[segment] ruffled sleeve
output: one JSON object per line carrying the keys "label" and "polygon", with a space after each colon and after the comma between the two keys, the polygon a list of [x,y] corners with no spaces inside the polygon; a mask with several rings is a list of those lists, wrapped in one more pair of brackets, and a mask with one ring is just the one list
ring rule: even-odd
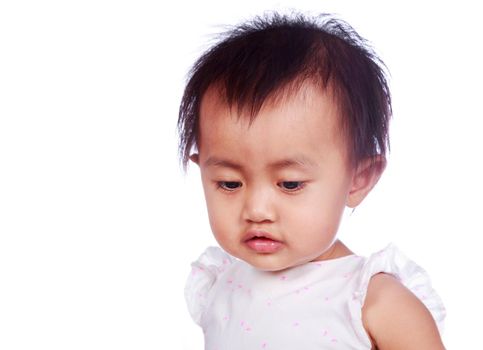
{"label": "ruffled sleeve", "polygon": [[184,292],[188,310],[195,323],[201,326],[202,315],[203,315],[206,305],[208,296],[218,277],[225,270],[227,266],[233,263],[233,258],[225,252],[220,247],[208,247],[205,251],[196,261],[191,264],[192,269],[186,283]]}
{"label": "ruffled sleeve", "polygon": [[398,278],[405,287],[418,297],[429,310],[437,324],[439,331],[443,332],[443,323],[446,313],[443,303],[436,291],[432,288],[429,276],[426,271],[414,262],[410,260],[392,244],[391,244],[384,249],[371,255],[366,261],[362,268],[359,280],[351,302],[350,300],[349,308],[353,325],[360,339],[365,341],[369,341],[367,334],[362,324],[361,311],[366,295],[369,282],[372,276],[382,272],[390,274]]}

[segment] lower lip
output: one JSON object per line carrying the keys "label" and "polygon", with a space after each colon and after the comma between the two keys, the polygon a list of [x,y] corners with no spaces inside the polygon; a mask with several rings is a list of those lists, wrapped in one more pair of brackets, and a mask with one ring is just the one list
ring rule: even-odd
{"label": "lower lip", "polygon": [[256,239],[251,239],[245,242],[249,248],[259,253],[272,253],[276,252],[282,248],[283,243],[278,241],[276,241],[266,238],[254,238]]}

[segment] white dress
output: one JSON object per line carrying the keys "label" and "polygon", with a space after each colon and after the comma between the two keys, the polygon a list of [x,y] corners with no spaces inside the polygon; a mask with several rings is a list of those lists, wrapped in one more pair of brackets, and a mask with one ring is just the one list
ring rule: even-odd
{"label": "white dress", "polygon": [[424,270],[406,257],[393,244],[367,258],[355,255],[329,260],[311,262],[279,272],[266,272],[258,270],[248,264],[229,255],[220,248],[210,246],[192,266],[192,270],[186,284],[185,295],[189,311],[194,321],[203,328],[206,350],[245,350],[266,349],[287,350],[302,349],[306,350],[335,349],[371,349],[371,342],[362,324],[361,311],[371,276],[383,272],[394,275],[423,302],[430,311],[441,331],[445,310],[440,298],[432,288],[428,276]]}

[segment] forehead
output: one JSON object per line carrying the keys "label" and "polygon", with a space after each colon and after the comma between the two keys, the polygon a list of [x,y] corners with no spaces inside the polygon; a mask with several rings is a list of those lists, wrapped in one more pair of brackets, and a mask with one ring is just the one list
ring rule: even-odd
{"label": "forehead", "polygon": [[210,88],[203,97],[200,110],[198,145],[200,156],[209,153],[227,153],[236,151],[243,154],[251,159],[261,159],[260,155],[278,157],[291,152],[315,156],[321,153],[333,152],[346,154],[346,143],[341,131],[339,112],[332,94],[325,92],[313,84],[306,83],[292,93],[284,92],[274,98],[268,99],[252,121],[246,107],[240,111],[236,106],[229,107],[219,89]]}

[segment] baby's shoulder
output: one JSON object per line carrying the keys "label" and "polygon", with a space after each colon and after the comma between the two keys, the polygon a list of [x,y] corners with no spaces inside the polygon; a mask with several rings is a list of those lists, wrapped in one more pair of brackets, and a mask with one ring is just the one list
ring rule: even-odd
{"label": "baby's shoulder", "polygon": [[406,287],[394,276],[386,273],[379,273],[371,277],[368,287],[366,297],[362,311],[362,319],[364,326],[374,345],[379,349],[444,349],[437,327],[433,317],[425,305]]}
{"label": "baby's shoulder", "polygon": [[361,316],[363,326],[370,338],[374,347],[378,349],[430,349],[443,349],[438,329],[442,324],[445,314],[444,307],[439,297],[432,287],[427,273],[418,265],[403,255],[395,246],[391,245],[367,259],[362,270],[362,277],[363,292]]}
{"label": "baby's shoulder", "polygon": [[187,279],[184,292],[189,312],[196,323],[201,325],[201,320],[207,305],[210,293],[222,274],[229,270],[235,261],[234,258],[218,247],[208,247],[200,256],[198,259],[191,264],[192,269]]}

